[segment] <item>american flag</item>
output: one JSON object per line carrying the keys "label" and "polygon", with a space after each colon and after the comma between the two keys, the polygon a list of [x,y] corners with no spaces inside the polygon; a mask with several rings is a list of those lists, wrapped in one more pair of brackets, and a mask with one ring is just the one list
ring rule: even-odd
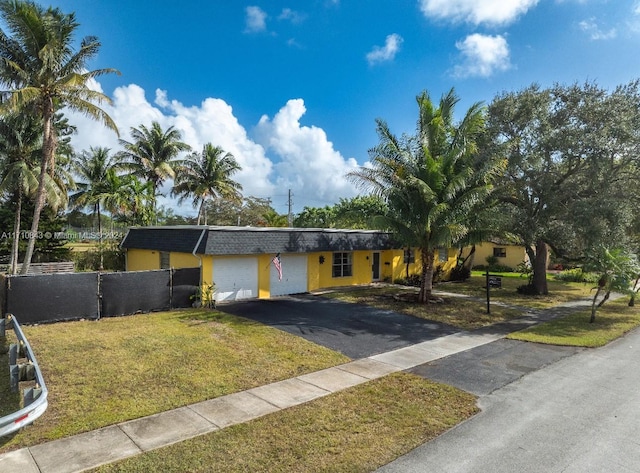
{"label": "american flag", "polygon": [[282,279],[282,270],[280,254],[279,252],[272,260],[272,262],[278,272],[278,277],[281,282]]}

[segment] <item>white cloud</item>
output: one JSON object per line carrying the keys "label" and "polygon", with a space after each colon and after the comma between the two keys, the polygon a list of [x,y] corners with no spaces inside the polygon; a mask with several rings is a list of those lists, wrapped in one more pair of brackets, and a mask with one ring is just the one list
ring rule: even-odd
{"label": "white cloud", "polygon": [[579,28],[584,32],[588,34],[591,40],[603,40],[614,39],[617,35],[617,31],[614,27],[607,31],[602,31],[594,18],[590,18],[590,19],[579,22]]}
{"label": "white cloud", "polygon": [[276,181],[279,188],[293,190],[297,203],[306,198],[309,203],[303,205],[322,206],[337,202],[340,197],[351,197],[357,195],[355,190],[345,177],[346,173],[357,168],[358,164],[355,159],[345,159],[333,146],[322,129],[314,126],[301,126],[300,119],[306,111],[303,99],[294,99],[289,101],[271,120],[267,115],[262,116],[256,129],[257,138],[262,145],[279,156],[281,161],[274,165],[277,177]]}
{"label": "white cloud", "polygon": [[458,77],[478,76],[483,77],[491,76],[494,72],[506,70],[510,68],[509,49],[506,39],[500,35],[494,36],[490,36],[478,34],[473,34],[468,36],[462,41],[456,42],[456,47],[460,50],[463,60],[462,64],[455,67],[454,71],[454,75]]}
{"label": "white cloud", "polygon": [[366,54],[366,58],[370,65],[393,60],[398,52],[403,41],[403,38],[397,34],[389,34],[386,38],[384,47],[374,46],[373,50]]}
{"label": "white cloud", "polygon": [[[182,133],[182,139],[198,152],[209,141],[233,154],[243,169],[233,176],[243,187],[243,196],[271,197],[291,189],[296,197],[294,211],[298,212],[305,206],[320,206],[335,203],[342,197],[355,196],[354,188],[344,179],[345,173],[357,167],[355,159],[345,159],[333,146],[322,129],[314,126],[301,126],[300,119],[306,110],[302,99],[291,100],[279,110],[272,120],[263,115],[255,129],[256,139],[252,138],[234,115],[232,107],[223,100],[209,97],[196,106],[187,106],[176,100],[171,100],[167,91],[156,90],[153,104],[148,101],[142,87],[133,84],[115,89],[112,104],[101,107],[115,120],[123,139],[130,140],[130,129],[141,125],[150,126],[152,121],[158,121],[164,130],[172,125]],[[67,112],[70,123],[78,128],[78,133],[71,138],[76,151],[87,150],[92,146],[110,147],[113,153],[121,150],[116,133],[80,114]],[[188,205],[177,207],[175,200],[162,197],[159,204],[174,208],[178,214],[192,215],[196,212]],[[277,201],[273,199],[275,209],[282,213],[283,209],[277,209]],[[167,195],[170,184],[164,189]]]}
{"label": "white cloud", "polygon": [[294,24],[300,24],[306,19],[306,15],[293,10],[289,8],[284,8],[281,13],[278,17],[279,20],[287,20]]}
{"label": "white cloud", "polygon": [[250,33],[257,33],[261,32],[266,31],[266,22],[267,14],[260,7],[256,6],[247,6],[245,9],[246,16],[245,21],[245,32]]}
{"label": "white cloud", "polygon": [[503,25],[513,22],[521,15],[525,13],[531,8],[535,7],[539,0],[426,0],[419,0],[419,4],[422,11],[426,17],[441,20],[449,20],[455,22],[467,22],[475,24]]}

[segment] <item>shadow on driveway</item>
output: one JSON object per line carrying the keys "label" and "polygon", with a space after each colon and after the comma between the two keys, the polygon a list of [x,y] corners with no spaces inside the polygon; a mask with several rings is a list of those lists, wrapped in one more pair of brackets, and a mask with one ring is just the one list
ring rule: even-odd
{"label": "shadow on driveway", "polygon": [[455,327],[402,314],[358,304],[347,303],[317,296],[303,294],[266,300],[254,300],[220,304],[217,309],[223,312],[247,318],[282,330],[344,354],[353,359],[363,358],[461,331]]}

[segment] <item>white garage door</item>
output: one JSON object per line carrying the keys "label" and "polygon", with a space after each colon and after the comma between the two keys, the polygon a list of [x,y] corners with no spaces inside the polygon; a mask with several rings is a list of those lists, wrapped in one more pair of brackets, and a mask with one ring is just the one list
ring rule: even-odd
{"label": "white garage door", "polygon": [[230,301],[258,297],[258,258],[226,258],[224,259],[216,259],[213,263],[213,280],[216,286],[215,293],[215,301]]}
{"label": "white garage door", "polygon": [[274,265],[271,263],[270,276],[270,293],[272,297],[275,296],[307,292],[307,255],[281,255],[282,280],[279,280],[277,271]]}

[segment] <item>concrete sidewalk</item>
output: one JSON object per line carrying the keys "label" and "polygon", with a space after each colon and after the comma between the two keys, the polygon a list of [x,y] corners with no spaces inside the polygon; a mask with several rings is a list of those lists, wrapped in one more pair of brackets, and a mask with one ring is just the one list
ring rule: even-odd
{"label": "concrete sidewalk", "polygon": [[464,331],[308,374],[154,415],[125,422],[94,431],[10,452],[0,456],[0,471],[4,473],[68,473],[79,472],[244,422],[343,390],[392,373],[413,368],[423,364],[499,340],[509,333],[567,313],[582,307],[584,302],[567,304],[552,309],[529,312],[525,317],[470,332]]}

